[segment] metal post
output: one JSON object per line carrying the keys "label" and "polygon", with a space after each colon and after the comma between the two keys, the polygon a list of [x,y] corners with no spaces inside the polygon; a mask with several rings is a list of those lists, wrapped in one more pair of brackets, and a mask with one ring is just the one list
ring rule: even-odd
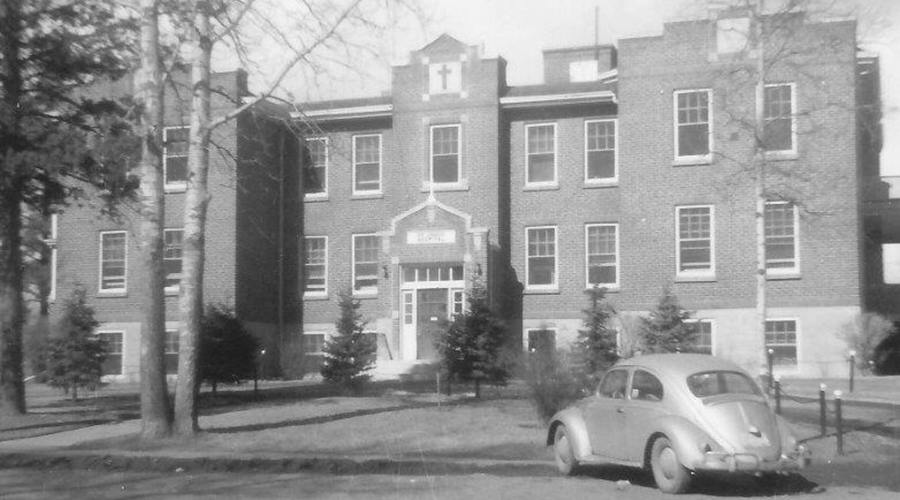
{"label": "metal post", "polygon": [[842,394],[840,390],[836,390],[834,393],[835,399],[836,427],[837,451],[837,455],[843,455],[843,434],[842,411],[842,402],[841,398]]}
{"label": "metal post", "polygon": [[827,408],[826,403],[826,384],[820,384],[819,397],[820,421],[820,435],[824,437],[826,434],[826,412]]}
{"label": "metal post", "polygon": [[855,362],[856,353],[855,349],[849,352],[850,357],[849,360],[849,392],[853,393],[854,387]]}
{"label": "metal post", "polygon": [[768,386],[771,390],[773,387],[773,364],[774,350],[770,348],[767,351],[768,380]]}
{"label": "metal post", "polygon": [[775,396],[775,413],[779,415],[781,414],[781,386],[780,377],[776,377],[774,382]]}

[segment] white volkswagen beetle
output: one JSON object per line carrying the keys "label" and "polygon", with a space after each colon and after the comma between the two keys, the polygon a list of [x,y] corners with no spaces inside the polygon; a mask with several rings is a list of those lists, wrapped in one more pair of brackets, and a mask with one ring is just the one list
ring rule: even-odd
{"label": "white volkswagen beetle", "polygon": [[562,474],[571,475],[579,464],[610,463],[649,468],[660,490],[669,493],[681,493],[687,491],[695,471],[716,471],[766,474],[800,469],[809,463],[810,453],[788,430],[783,419],[774,413],[764,395],[754,381],[735,364],[712,356],[693,354],[660,354],[642,356],[620,361],[605,374],[596,392],[561,411],[551,419],[546,444],[554,446],[556,463]]}

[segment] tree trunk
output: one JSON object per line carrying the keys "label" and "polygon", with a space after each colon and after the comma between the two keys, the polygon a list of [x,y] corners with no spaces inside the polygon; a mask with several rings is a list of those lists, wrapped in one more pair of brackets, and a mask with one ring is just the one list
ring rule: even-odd
{"label": "tree trunk", "polygon": [[754,361],[760,374],[767,365],[766,361],[765,334],[767,310],[766,299],[767,285],[765,235],[765,205],[767,200],[766,185],[766,169],[764,121],[765,72],[763,20],[764,1],[760,0],[753,15],[754,23],[754,42],[756,54],[755,111],[755,139],[754,143],[755,193],[755,219],[757,267],[756,272],[756,335],[757,355]]}
{"label": "tree trunk", "polygon": [[[24,319],[22,251],[22,204],[21,192],[23,180],[17,172],[18,153],[11,142],[0,145],[2,164],[0,171],[0,245],[0,416],[26,413],[23,367],[22,331]],[[21,48],[22,24],[20,0],[4,0],[0,5],[0,52],[0,69],[4,75],[0,82],[5,113],[9,113],[6,135],[11,138],[20,134],[22,86]]]}
{"label": "tree trunk", "polygon": [[203,311],[203,290],[205,229],[207,208],[209,199],[207,185],[209,163],[210,121],[210,86],[211,38],[210,17],[207,2],[201,1],[197,3],[194,29],[192,71],[192,90],[193,94],[190,123],[190,140],[188,160],[188,177],[184,216],[183,269],[179,300],[180,320],[178,378],[175,405],[175,432],[182,437],[192,435],[199,429],[196,406],[198,369],[197,365],[200,328]]}
{"label": "tree trunk", "polygon": [[140,383],[142,428],[141,435],[143,439],[156,439],[168,436],[171,432],[171,408],[167,389],[164,359],[165,326],[163,246],[164,204],[161,131],[163,124],[163,87],[158,49],[159,39],[157,0],[141,0],[141,68],[138,74],[137,88],[141,107],[141,119],[140,128],[142,144],[140,195],[141,201],[140,233],[142,257],[147,280],[144,286],[144,319],[141,332],[141,370]]}

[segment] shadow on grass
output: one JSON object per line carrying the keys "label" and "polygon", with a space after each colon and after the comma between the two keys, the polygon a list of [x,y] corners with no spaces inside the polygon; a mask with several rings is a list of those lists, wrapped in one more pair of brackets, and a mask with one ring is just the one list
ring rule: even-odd
{"label": "shadow on grass", "polygon": [[227,427],[209,427],[205,431],[212,434],[226,434],[258,431],[289,427],[320,424],[346,419],[358,417],[399,411],[403,410],[436,406],[436,404],[413,404],[367,409],[363,409],[333,414],[276,422],[242,425]]}

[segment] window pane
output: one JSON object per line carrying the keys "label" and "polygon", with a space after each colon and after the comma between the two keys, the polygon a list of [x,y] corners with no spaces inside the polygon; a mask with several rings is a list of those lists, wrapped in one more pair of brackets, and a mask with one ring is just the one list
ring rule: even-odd
{"label": "window pane", "polygon": [[178,365],[179,340],[178,331],[166,331],[164,360],[165,368],[167,374],[176,374]]}
{"label": "window pane", "polygon": [[437,183],[455,183],[459,181],[458,156],[454,155],[448,156],[435,156],[433,159],[433,181]]}
{"label": "window pane", "polygon": [[784,151],[793,149],[792,124],[792,98],[791,94],[792,90],[790,85],[779,85],[775,86],[767,86],[764,91],[764,146],[767,151]]}
{"label": "window pane", "polygon": [[102,235],[101,248],[101,275],[100,290],[124,290],[126,285],[125,277],[126,269],[126,233],[122,232],[120,233],[106,233]]}
{"label": "window pane", "polygon": [[527,352],[532,353],[545,354],[554,352],[556,349],[556,344],[555,333],[553,330],[543,329],[531,329],[527,331]]}
{"label": "window pane", "polygon": [[587,179],[605,179],[615,177],[615,122],[609,121],[602,122],[588,122],[586,134],[587,168]]}
{"label": "window pane", "polygon": [[327,240],[323,237],[307,237],[305,241],[304,270],[305,270],[305,286],[304,291],[308,293],[324,293],[326,290],[327,248]]}
{"label": "window pane", "polygon": [[797,338],[796,321],[792,320],[768,320],[766,324],[765,341],[767,350],[772,348],[773,352],[773,363],[779,365],[793,365],[797,364]]}
{"label": "window pane", "polygon": [[356,182],[354,188],[357,191],[376,191],[380,190],[380,167],[381,163],[380,136],[366,136],[362,137],[354,137],[354,146],[355,176]]}
{"label": "window pane", "polygon": [[326,191],[327,160],[327,142],[325,138],[317,138],[313,139],[308,139],[305,143],[303,163],[304,183],[304,189],[306,193],[322,193]]}
{"label": "window pane", "polygon": [[178,287],[180,283],[182,274],[183,242],[183,230],[166,230],[163,258],[163,262],[165,271],[165,288],[171,288]]}
{"label": "window pane", "polygon": [[123,332],[98,332],[99,338],[105,342],[106,353],[106,357],[102,365],[101,370],[102,374],[107,375],[117,375],[122,373]]}
{"label": "window pane", "polygon": [[709,153],[709,110],[708,103],[709,95],[707,91],[698,91],[677,94],[678,156],[690,156],[705,155]]}
{"label": "window pane", "polygon": [[187,176],[187,161],[189,133],[189,127],[179,127],[175,128],[165,128],[165,135],[164,156],[165,184],[174,184],[186,182]]}
{"label": "window pane", "polygon": [[616,231],[615,226],[590,226],[587,231],[587,250],[588,284],[609,285],[616,285]]}
{"label": "window pane", "polygon": [[544,125],[527,127],[527,147],[526,152],[527,160],[527,183],[555,182],[555,125]]}
{"label": "window pane", "polygon": [[766,255],[766,269],[791,268],[796,267],[796,246],[795,207],[788,203],[766,203],[764,215]]}
{"label": "window pane", "polygon": [[354,290],[359,291],[374,291],[377,289],[378,271],[378,260],[379,246],[378,237],[373,235],[354,236]]}
{"label": "window pane", "polygon": [[658,378],[648,372],[641,370],[636,370],[633,375],[631,399],[638,400],[656,402],[662,401],[664,393],[662,384]]}
{"label": "window pane", "polygon": [[324,334],[316,333],[304,333],[302,336],[302,352],[306,355],[316,355],[324,353],[325,336]]}
{"label": "window pane", "polygon": [[616,399],[625,399],[625,394],[628,374],[626,370],[615,370],[608,372],[602,381],[599,390],[599,396]]}
{"label": "window pane", "polygon": [[711,209],[707,207],[678,208],[678,219],[679,225],[678,230],[679,246],[679,271],[707,270],[712,268],[712,230]]}
{"label": "window pane", "polygon": [[528,242],[528,285],[552,285],[556,283],[555,269],[556,259],[555,228],[536,228],[527,230]]}
{"label": "window pane", "polygon": [[550,182],[554,181],[554,154],[531,154],[528,160],[528,183]]}

